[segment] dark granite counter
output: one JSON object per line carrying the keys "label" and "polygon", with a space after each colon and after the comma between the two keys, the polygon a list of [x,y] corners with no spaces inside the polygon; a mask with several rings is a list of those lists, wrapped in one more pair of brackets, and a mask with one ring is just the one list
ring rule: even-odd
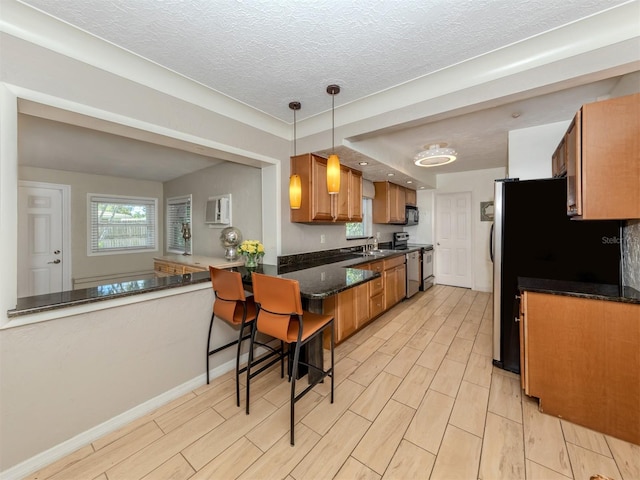
{"label": "dark granite counter", "polygon": [[572,296],[582,298],[640,304],[640,292],[630,287],[620,287],[615,285],[543,279],[523,277],[518,277],[518,288],[522,291],[527,291],[559,295]]}
{"label": "dark granite counter", "polygon": [[[282,266],[268,265],[261,265],[255,270],[262,273],[299,280],[302,297],[311,300],[322,299],[380,276],[380,273],[350,267],[382,258],[405,254],[406,251],[390,252],[374,256],[358,254],[349,251],[341,255],[309,262]],[[145,279],[105,285],[97,287],[22,298],[18,299],[16,308],[7,312],[9,318],[108,300],[202,283],[210,281],[209,272],[196,272],[189,274]],[[233,267],[230,269],[242,272],[244,283],[250,284],[250,272],[244,267]]]}

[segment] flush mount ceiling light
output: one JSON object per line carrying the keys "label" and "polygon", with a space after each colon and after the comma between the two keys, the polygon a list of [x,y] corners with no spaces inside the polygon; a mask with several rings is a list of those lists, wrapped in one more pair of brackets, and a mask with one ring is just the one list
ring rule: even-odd
{"label": "flush mount ceiling light", "polygon": [[340,87],[337,85],[329,85],[326,90],[332,97],[332,152],[327,161],[327,188],[330,195],[338,194],[340,189],[340,164],[338,155],[334,153],[335,149],[334,142],[334,135],[335,124],[334,120],[335,100],[335,95],[340,92]]}
{"label": "flush mount ceiling light", "polygon": [[426,150],[419,152],[414,158],[415,165],[423,167],[431,167],[445,165],[456,160],[458,154],[451,148],[446,148],[447,144],[439,144],[425,145]]}
{"label": "flush mount ceiling light", "polygon": [[[297,174],[293,174],[290,178],[289,190],[290,208],[293,209],[299,209],[301,205],[301,177]],[[289,103],[289,108],[293,110],[294,116],[294,156],[296,156],[296,111],[301,108],[301,103],[296,101]]]}

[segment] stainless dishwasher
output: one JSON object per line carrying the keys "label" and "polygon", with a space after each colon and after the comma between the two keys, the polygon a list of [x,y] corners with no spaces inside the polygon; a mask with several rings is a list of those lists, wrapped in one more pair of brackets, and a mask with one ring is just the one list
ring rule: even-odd
{"label": "stainless dishwasher", "polygon": [[409,298],[418,292],[421,284],[420,259],[420,251],[414,251],[406,254],[406,298]]}

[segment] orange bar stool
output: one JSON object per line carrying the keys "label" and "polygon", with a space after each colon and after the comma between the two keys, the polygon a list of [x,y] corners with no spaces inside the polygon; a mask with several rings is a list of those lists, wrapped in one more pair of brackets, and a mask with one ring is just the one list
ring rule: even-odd
{"label": "orange bar stool", "polygon": [[[247,370],[246,366],[241,369],[240,362],[242,342],[251,338],[251,330],[245,332],[245,328],[250,327],[255,322],[257,311],[253,296],[246,296],[240,273],[221,269],[209,266],[210,273],[215,299],[209,329],[207,346],[206,365],[207,385],[210,381],[209,360],[212,355],[237,344],[236,364],[235,371],[237,406],[240,406],[240,396],[239,375]],[[239,334],[237,339],[224,345],[211,349],[213,324],[216,317],[224,321],[231,326],[239,330]],[[272,365],[279,360],[281,361],[281,376],[284,377],[284,361],[282,357],[284,348],[283,341],[279,350],[259,342],[254,342],[271,350],[269,354],[257,359],[253,363],[259,363],[275,356],[279,356],[271,361],[268,366]],[[250,361],[253,361],[253,355],[250,354]]]}
{"label": "orange bar stool", "polygon": [[[295,403],[300,399],[327,376],[331,377],[331,404],[334,400],[334,316],[314,313],[302,310],[300,290],[298,281],[260,274],[253,272],[252,279],[254,296],[258,309],[256,321],[253,323],[247,373],[246,394],[247,398],[246,407],[247,415],[249,411],[250,380],[260,372],[251,373],[251,369],[253,350],[253,344],[257,331],[270,336],[289,344],[288,353],[291,357],[291,347],[294,346],[293,363],[290,375],[291,388],[290,401],[290,444],[294,444]],[[300,348],[316,336],[321,337],[327,328],[330,328],[331,340],[330,345],[331,365],[328,370],[300,361]],[[317,379],[298,395],[294,394],[299,363],[319,372]]]}

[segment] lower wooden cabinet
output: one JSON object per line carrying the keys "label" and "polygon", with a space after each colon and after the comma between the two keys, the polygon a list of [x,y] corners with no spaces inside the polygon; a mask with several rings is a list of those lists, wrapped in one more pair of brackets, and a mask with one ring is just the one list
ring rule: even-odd
{"label": "lower wooden cabinet", "polygon": [[202,267],[187,266],[172,262],[164,261],[154,260],[154,272],[157,277],[169,276],[174,275],[181,275],[187,273],[192,273],[196,272],[207,271],[209,266],[200,268]]}
{"label": "lower wooden cabinet", "polygon": [[358,328],[367,323],[370,318],[369,313],[369,285],[365,283],[353,288],[343,291],[324,300],[323,307],[324,314],[330,314],[334,316],[335,340],[337,344],[342,341],[355,332]]}
{"label": "lower wooden cabinet", "polygon": [[[333,314],[336,325],[336,342],[339,343],[393,306],[404,299],[406,295],[405,274],[405,255],[398,256],[372,262],[358,266],[357,268],[379,272],[381,276],[370,281],[327,298],[323,303],[323,310],[325,314]],[[325,346],[328,346],[328,337],[325,335]]]}
{"label": "lower wooden cabinet", "polygon": [[540,410],[586,427],[640,445],[640,304],[635,304],[530,292],[523,292],[520,321],[521,363],[521,376],[523,388],[526,394],[540,399]]}
{"label": "lower wooden cabinet", "polygon": [[406,275],[405,256],[398,256],[390,259],[384,259],[384,265],[383,278],[385,297],[384,296],[385,305],[384,309],[387,310],[405,298],[406,294]]}

